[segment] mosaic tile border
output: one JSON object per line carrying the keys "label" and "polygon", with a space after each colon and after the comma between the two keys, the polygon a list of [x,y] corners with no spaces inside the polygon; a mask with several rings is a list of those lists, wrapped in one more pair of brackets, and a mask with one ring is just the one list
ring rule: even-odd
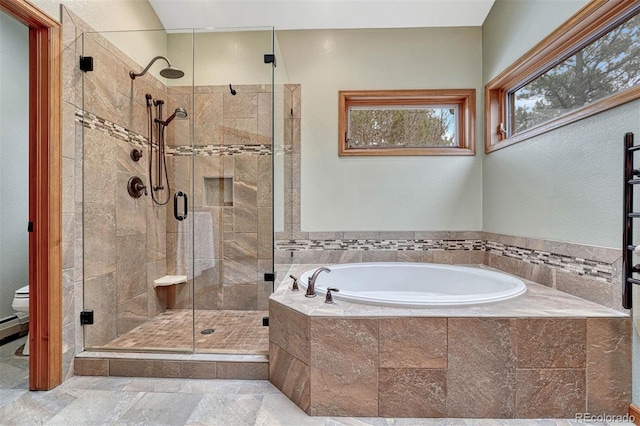
{"label": "mosaic tile border", "polygon": [[485,251],[491,253],[520,260],[534,264],[542,264],[564,270],[577,275],[583,275],[609,282],[612,282],[613,266],[610,264],[582,258],[569,256],[543,251],[528,249],[495,242],[485,241]]}
{"label": "mosaic tile border", "polygon": [[[210,145],[167,147],[166,151],[167,155],[180,156],[221,156],[244,155],[272,155],[272,146],[265,144],[248,145],[244,144],[235,144],[233,145]],[[75,116],[75,120],[87,128],[101,131],[116,139],[130,143],[135,146],[142,148],[148,146],[148,139],[141,135],[125,128],[117,124],[80,109],[76,107]]]}
{"label": "mosaic tile border", "polygon": [[91,113],[76,108],[75,115],[75,120],[86,128],[102,131],[112,137],[132,144],[138,147],[144,147],[148,146],[148,142],[147,138],[110,121],[103,119]]}
{"label": "mosaic tile border", "polygon": [[255,155],[271,155],[272,153],[271,145],[260,144],[256,145],[244,145],[239,144],[235,145],[198,145],[193,147],[189,146],[167,147],[167,154],[177,156],[190,156],[195,154],[197,156],[215,156],[246,155],[254,154]]}
{"label": "mosaic tile border", "polygon": [[355,239],[313,240],[281,240],[275,242],[275,249],[289,251],[312,250],[380,250],[403,251],[446,250],[484,250],[484,241],[480,240],[435,240],[415,239],[391,240]]}
{"label": "mosaic tile border", "polygon": [[281,240],[275,241],[275,250],[294,252],[306,250],[357,250],[368,251],[372,250],[393,251],[461,250],[474,251],[483,251],[488,253],[502,256],[533,264],[543,265],[581,276],[585,276],[600,281],[613,283],[613,264],[581,258],[494,242],[476,239],[468,240],[450,240],[446,239],[436,240],[411,240],[373,239],[315,240]]}

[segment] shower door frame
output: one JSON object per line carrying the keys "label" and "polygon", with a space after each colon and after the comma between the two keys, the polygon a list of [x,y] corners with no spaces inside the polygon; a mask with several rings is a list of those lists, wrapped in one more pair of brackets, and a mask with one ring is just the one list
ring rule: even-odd
{"label": "shower door frame", "polygon": [[0,0],[0,10],[29,27],[29,187],[29,219],[33,224],[33,230],[29,233],[30,335],[29,390],[50,390],[62,382],[62,317],[61,200],[62,196],[61,161],[61,32],[59,23],[31,4],[20,0]]}

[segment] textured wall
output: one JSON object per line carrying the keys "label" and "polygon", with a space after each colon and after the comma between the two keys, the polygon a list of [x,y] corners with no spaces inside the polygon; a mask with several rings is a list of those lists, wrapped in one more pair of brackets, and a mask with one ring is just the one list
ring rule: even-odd
{"label": "textured wall", "polygon": [[[611,247],[619,247],[621,235],[621,205],[620,170],[622,163],[622,138],[625,132],[638,131],[639,103],[631,103],[575,123],[485,156],[483,164],[483,231]],[[483,78],[486,83],[572,15],[584,5],[584,1],[557,2],[553,1],[521,2],[497,1],[483,27]]]}
{"label": "textured wall", "polygon": [[491,80],[575,13],[581,8],[588,3],[588,0],[530,0],[526,1],[496,0],[482,27],[482,74],[484,83]]}
{"label": "textured wall", "polygon": [[484,230],[490,232],[610,247],[620,247],[622,230],[622,155],[623,137],[626,132],[640,132],[640,102],[635,101],[484,156]]}
{"label": "textured wall", "polygon": [[377,89],[401,89],[476,88],[479,107],[481,99],[481,28],[428,29],[334,31],[278,31],[279,46],[286,61],[289,81],[302,86],[301,159],[301,218],[303,231],[480,230],[481,226],[481,157],[360,157],[338,158],[338,90]]}

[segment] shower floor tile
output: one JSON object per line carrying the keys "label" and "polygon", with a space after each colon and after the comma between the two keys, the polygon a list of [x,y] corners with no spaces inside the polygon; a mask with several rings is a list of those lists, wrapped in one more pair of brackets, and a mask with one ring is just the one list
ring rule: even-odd
{"label": "shower floor tile", "polygon": [[[267,311],[203,310],[195,311],[195,330],[192,323],[193,311],[189,309],[170,309],[156,316],[125,334],[104,345],[102,349],[118,349],[183,351],[192,352],[192,336],[195,336],[195,342],[196,352],[203,353],[242,354],[268,354],[269,329],[262,325],[262,318],[269,315]],[[209,334],[201,332],[205,330],[214,330]]]}

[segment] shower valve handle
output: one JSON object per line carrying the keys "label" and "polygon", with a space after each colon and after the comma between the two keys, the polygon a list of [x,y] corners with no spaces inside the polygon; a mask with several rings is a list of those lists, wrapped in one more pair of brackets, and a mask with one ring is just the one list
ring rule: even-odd
{"label": "shower valve handle", "polygon": [[147,190],[146,186],[138,176],[134,176],[129,179],[127,186],[128,192],[131,197],[136,198],[140,198],[144,192],[145,197],[147,194]]}

